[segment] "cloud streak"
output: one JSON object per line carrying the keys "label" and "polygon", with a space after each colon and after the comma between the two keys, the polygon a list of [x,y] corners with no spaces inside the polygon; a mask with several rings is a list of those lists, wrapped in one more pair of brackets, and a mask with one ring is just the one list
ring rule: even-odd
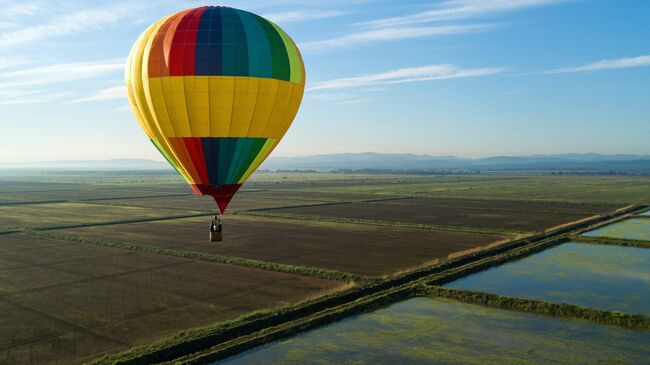
{"label": "cloud streak", "polygon": [[98,78],[110,73],[117,73],[124,70],[125,59],[120,58],[100,61],[88,62],[77,62],[30,68],[7,72],[0,74],[0,89],[5,88],[10,88],[49,85],[52,84],[63,83],[85,79]]}
{"label": "cloud streak", "polygon": [[619,69],[642,67],[646,67],[650,66],[650,55],[644,55],[635,57],[603,60],[586,64],[582,66],[556,69],[544,72],[546,74],[574,73],[581,72],[586,72],[606,70]]}
{"label": "cloud streak", "polygon": [[84,9],[54,18],[41,24],[23,27],[21,29],[8,31],[0,34],[0,47],[11,47],[23,44],[77,34],[87,30],[95,30],[100,29],[105,26],[114,25],[125,19],[129,19],[139,12],[134,11],[138,5],[124,4],[118,4],[104,7]]}
{"label": "cloud streak", "polygon": [[361,45],[371,43],[438,36],[469,33],[476,33],[488,31],[493,29],[498,26],[494,24],[475,24],[473,25],[456,25],[425,27],[401,27],[387,28],[358,32],[347,35],[341,37],[303,43],[299,46],[302,51],[322,51]]}
{"label": "cloud streak", "polygon": [[17,95],[13,97],[0,99],[0,105],[11,105],[30,104],[43,103],[61,99],[69,96],[74,93],[65,91],[64,92],[50,93],[27,92],[21,95]]}
{"label": "cloud streak", "polygon": [[341,89],[349,89],[372,86],[386,85],[438,80],[484,76],[503,72],[506,68],[485,68],[463,69],[451,64],[439,64],[408,68],[403,68],[380,73],[348,78],[343,78],[313,83],[308,90],[311,91]]}
{"label": "cloud streak", "polygon": [[336,10],[325,10],[305,9],[301,10],[263,14],[263,17],[277,23],[287,23],[302,22],[310,20],[322,19],[335,17],[345,15],[345,12]]}
{"label": "cloud streak", "polygon": [[117,86],[100,90],[95,92],[89,96],[70,101],[69,103],[85,102],[98,101],[102,101],[120,99],[126,98],[126,86]]}
{"label": "cloud streak", "polygon": [[448,0],[438,4],[434,9],[414,14],[387,18],[359,23],[359,25],[371,27],[391,27],[440,21],[464,19],[478,17],[486,15],[522,10],[528,8],[547,6],[575,0]]}

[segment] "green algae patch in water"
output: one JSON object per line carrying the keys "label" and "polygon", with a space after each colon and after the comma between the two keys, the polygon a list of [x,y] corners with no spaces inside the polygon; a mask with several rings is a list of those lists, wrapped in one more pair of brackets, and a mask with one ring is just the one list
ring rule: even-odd
{"label": "green algae patch in water", "polygon": [[223,360],[219,364],[467,364],[548,364],[553,363],[576,364],[639,364],[650,358],[650,346],[641,346],[650,342],[650,332],[628,330],[617,327],[485,307],[437,298],[413,298],[379,310],[350,318],[245,352],[239,355]]}
{"label": "green algae patch in water", "polygon": [[[595,237],[602,237],[617,238],[641,240],[650,240],[650,219],[642,218],[631,218],[633,219],[628,219],[609,225],[597,229],[583,234],[584,236]],[[650,215],[647,211],[644,215]]]}
{"label": "green algae patch in water", "polygon": [[530,256],[476,273],[449,283],[444,287],[482,292],[500,295],[532,299],[550,302],[571,304],[603,310],[650,315],[650,249],[616,246],[567,243]]}

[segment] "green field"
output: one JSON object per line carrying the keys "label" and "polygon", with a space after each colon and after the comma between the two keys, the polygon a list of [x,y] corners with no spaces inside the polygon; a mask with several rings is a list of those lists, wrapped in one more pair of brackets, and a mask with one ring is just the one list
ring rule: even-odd
{"label": "green field", "polygon": [[649,178],[625,177],[490,175],[428,176],[309,173],[258,173],[243,187],[225,216],[225,241],[213,245],[206,240],[210,215],[216,208],[209,197],[196,197],[179,177],[168,174],[103,172],[11,173],[0,173],[0,305],[4,313],[0,341],[0,360],[11,364],[34,363],[77,363],[157,341],[180,331],[202,326],[217,326],[238,316],[290,305],[349,287],[358,287],[420,267],[438,264],[555,226],[609,212],[629,204],[647,202],[650,194]]}
{"label": "green field", "polygon": [[621,238],[623,239],[642,240],[646,240],[650,241],[650,219],[642,218],[638,219],[629,219],[610,225],[586,233],[583,235],[590,237]]}
{"label": "green field", "polygon": [[484,292],[493,294],[534,299],[558,303],[566,303],[604,310],[608,310],[642,314],[650,316],[650,291],[641,288],[647,288],[650,283],[650,249],[618,246],[568,243],[531,256],[477,273],[447,284],[451,288]]}
{"label": "green field", "polygon": [[640,344],[650,342],[650,333],[627,330],[613,327],[507,311],[466,304],[444,299],[415,298],[369,313],[354,317],[231,357],[218,364],[334,364],[339,363],[372,364],[585,364],[642,364],[650,355],[650,348]]}

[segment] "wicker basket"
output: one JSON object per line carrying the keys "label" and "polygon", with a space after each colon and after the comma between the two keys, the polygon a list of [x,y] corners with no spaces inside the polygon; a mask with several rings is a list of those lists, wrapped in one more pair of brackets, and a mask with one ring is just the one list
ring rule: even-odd
{"label": "wicker basket", "polygon": [[222,231],[220,231],[212,232],[211,230],[210,235],[210,240],[211,242],[215,242],[222,241],[223,239]]}

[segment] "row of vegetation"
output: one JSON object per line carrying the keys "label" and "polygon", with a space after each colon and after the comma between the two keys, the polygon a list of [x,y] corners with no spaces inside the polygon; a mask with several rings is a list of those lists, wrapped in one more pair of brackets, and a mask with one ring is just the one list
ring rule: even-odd
{"label": "row of vegetation", "polygon": [[310,207],[328,206],[335,205],[342,205],[354,203],[353,201],[331,201],[327,202],[309,203],[274,207],[257,208],[249,209],[244,212],[254,212],[267,211],[281,209],[299,208]]}
{"label": "row of vegetation", "polygon": [[83,204],[91,204],[107,206],[128,207],[138,208],[153,209],[161,209],[173,211],[179,211],[186,212],[190,211],[195,212],[203,212],[203,215],[214,214],[215,209],[206,209],[195,207],[190,208],[184,207],[173,206],[154,204],[149,205],[145,204],[114,202],[84,201]]}
{"label": "row of vegetation", "polygon": [[[486,201],[490,202],[493,201],[519,203],[531,203],[549,205],[574,205],[578,206],[587,205],[610,207],[615,204],[608,202],[590,202],[592,201],[582,202],[570,201],[542,199],[529,199],[523,198],[501,197],[479,196],[454,196],[432,195],[427,197],[428,199],[441,200],[470,201]],[[442,184],[449,181],[441,181]],[[513,179],[505,179],[509,181]]]}
{"label": "row of vegetation", "polygon": [[102,226],[124,224],[137,223],[141,223],[157,221],[173,220],[177,219],[186,218],[203,217],[213,215],[211,214],[203,212],[199,213],[184,214],[160,217],[142,218],[120,220],[116,220],[99,222],[91,222],[79,224],[75,224],[58,226],[50,226],[42,228],[39,228],[39,231],[46,231],[63,229],[67,229],[80,228]]}
{"label": "row of vegetation", "polygon": [[18,232],[22,230],[22,228],[13,226],[0,226],[0,234],[5,234],[14,233]]}
{"label": "row of vegetation", "polygon": [[366,199],[358,201],[359,202],[367,203],[380,202],[390,201],[403,200],[409,200],[417,198],[414,196],[393,196],[391,197],[386,197],[378,198]]}
{"label": "row of vegetation", "polygon": [[639,240],[622,238],[600,237],[595,237],[580,235],[575,235],[570,237],[571,240],[576,243],[598,244],[607,245],[633,247],[650,248],[650,241],[646,240]]}
{"label": "row of vegetation", "polygon": [[399,228],[406,228],[435,231],[444,231],[500,235],[508,235],[512,236],[532,233],[526,231],[503,229],[480,228],[468,226],[447,226],[415,223],[365,219],[345,218],[323,216],[311,215],[303,215],[287,213],[269,212],[269,210],[274,210],[280,208],[275,208],[264,211],[245,211],[234,213],[236,214],[290,219],[310,221],[314,221],[342,223]]}
{"label": "row of vegetation", "polygon": [[193,259],[231,265],[241,266],[271,271],[274,271],[324,279],[351,282],[366,280],[366,278],[358,275],[331,270],[294,265],[275,263],[237,257],[216,255],[192,251],[188,251],[144,245],[126,242],[117,242],[100,239],[81,236],[40,230],[24,230],[23,233],[43,237],[58,239],[80,243],[116,248],[125,249],[142,252]]}
{"label": "row of vegetation", "polygon": [[26,205],[31,205],[48,204],[61,203],[65,203],[69,201],[67,200],[39,200],[35,201],[18,201],[0,202],[0,206],[7,206]]}
{"label": "row of vegetation", "polygon": [[452,289],[435,286],[424,285],[420,287],[421,295],[447,298],[457,300],[462,302],[481,305],[503,309],[519,311],[566,318],[588,320],[596,323],[621,326],[630,328],[639,329],[650,330],[650,317],[637,314],[632,314],[615,311],[605,311],[574,305],[562,303],[552,303],[536,300],[503,296],[463,290]]}
{"label": "row of vegetation", "polygon": [[95,198],[91,198],[79,199],[78,201],[88,202],[101,201],[119,200],[128,199],[155,199],[160,198],[179,197],[183,197],[192,196],[192,193],[172,193],[170,194],[144,195],[145,196],[123,196],[111,197]]}

